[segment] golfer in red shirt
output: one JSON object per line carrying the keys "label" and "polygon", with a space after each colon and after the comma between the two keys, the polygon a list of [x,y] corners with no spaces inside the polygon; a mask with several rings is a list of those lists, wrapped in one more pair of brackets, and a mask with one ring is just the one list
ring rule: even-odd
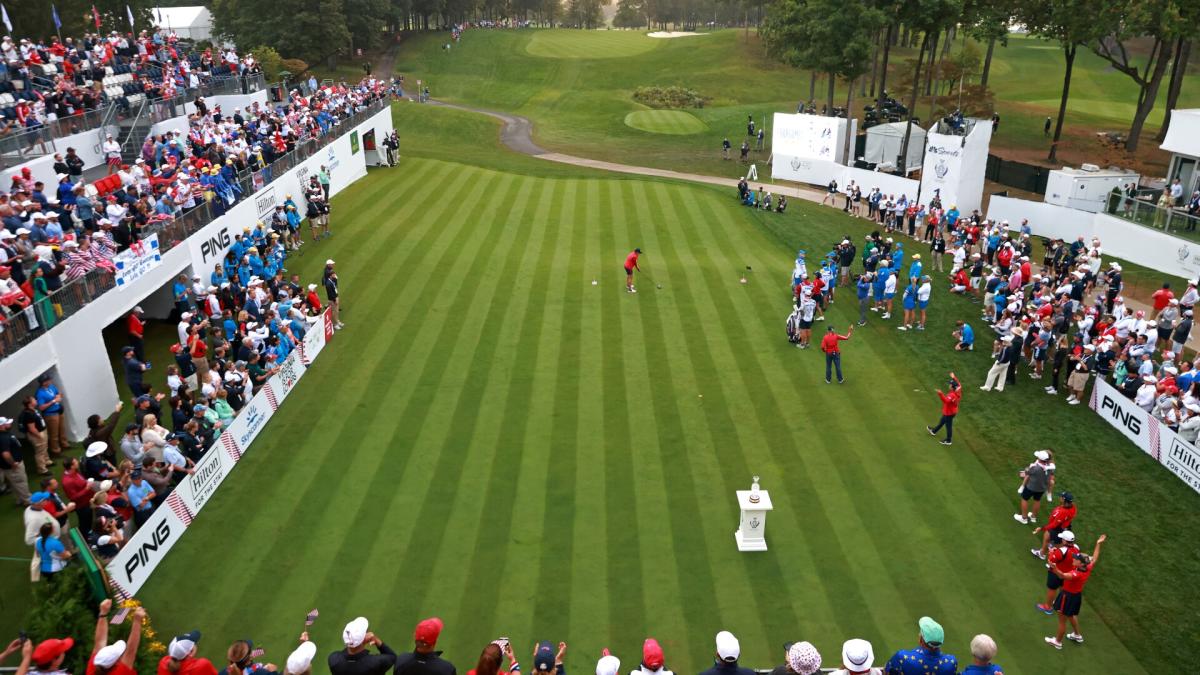
{"label": "golfer in red shirt", "polygon": [[[1053,565],[1046,565],[1053,574],[1063,579],[1063,585],[1055,599],[1053,607],[1058,613],[1058,630],[1055,636],[1046,637],[1045,641],[1057,649],[1062,650],[1064,636],[1068,639],[1078,643],[1083,643],[1083,637],[1080,633],[1077,617],[1082,606],[1082,592],[1099,557],[1102,545],[1106,540],[1106,535],[1102,535],[1098,538],[1092,556],[1077,552],[1073,557],[1073,569],[1069,572],[1063,572]],[[1066,625],[1069,620],[1074,632],[1066,633]]]}
{"label": "golfer in red shirt", "polygon": [[626,284],[628,293],[635,293],[637,292],[634,286],[634,270],[640,271],[638,264],[638,259],[641,253],[641,248],[635,248],[632,252],[628,254],[624,264],[624,268],[626,275]]}
{"label": "golfer in red shirt", "polygon": [[827,327],[827,332],[822,339],[820,347],[826,356],[826,369],[825,380],[827,384],[831,382],[831,368],[835,367],[839,384],[844,382],[841,366],[839,341],[851,339],[854,326],[850,325],[846,335],[837,335],[832,325]]}
{"label": "golfer in red shirt", "polygon": [[942,416],[936,427],[926,427],[931,435],[936,436],[944,426],[946,430],[946,438],[939,443],[948,446],[952,444],[953,422],[957,413],[962,394],[961,383],[952,371],[948,385],[949,391],[945,393],[940,390],[935,390],[942,403]]}
{"label": "golfer in red shirt", "polygon": [[1042,560],[1046,560],[1046,550],[1049,545],[1058,543],[1058,537],[1061,532],[1069,529],[1077,512],[1072,493],[1064,491],[1061,495],[1062,504],[1052,510],[1048,523],[1044,528],[1040,527],[1033,530],[1033,534],[1037,534],[1044,529],[1043,540],[1040,549],[1031,549],[1031,553]]}

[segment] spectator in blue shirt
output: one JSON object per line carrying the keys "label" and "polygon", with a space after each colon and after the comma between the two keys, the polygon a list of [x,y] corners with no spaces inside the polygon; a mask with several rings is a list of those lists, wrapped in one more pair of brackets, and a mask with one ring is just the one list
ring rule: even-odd
{"label": "spectator in blue shirt", "polygon": [[870,306],[869,299],[872,285],[871,282],[871,274],[868,272],[860,276],[856,284],[857,296],[859,301],[860,319],[858,323],[861,326],[866,324],[867,312]]}
{"label": "spectator in blue shirt", "polygon": [[[64,546],[55,534],[55,526],[47,521],[41,527],[34,545],[40,559],[40,573],[43,578],[47,579],[65,568],[72,554]],[[36,493],[34,498],[47,493]]]}
{"label": "spectator in blue shirt", "polygon": [[921,280],[922,276],[923,267],[920,254],[914,254],[909,268],[908,279],[912,279]]}
{"label": "spectator in blue shirt", "polygon": [[63,407],[62,402],[62,396],[48,373],[39,377],[39,387],[35,393],[38,409],[45,420],[47,427],[49,452],[56,455],[69,448],[69,444],[63,435],[62,422]]}
{"label": "spectator in blue shirt", "polygon": [[186,274],[181,274],[173,284],[172,287],[173,296],[177,311],[181,314],[191,311],[190,292],[190,288]]}
{"label": "spectator in blue shirt", "polygon": [[972,351],[975,338],[972,327],[960,319],[956,323],[957,327],[953,334],[957,341],[955,348],[956,351]]}
{"label": "spectator in blue shirt", "polygon": [[996,643],[991,637],[985,634],[975,635],[970,645],[974,664],[968,666],[962,671],[962,675],[1003,675],[1002,669],[991,662],[997,651]]}
{"label": "spectator in blue shirt", "polygon": [[153,501],[157,496],[152,487],[144,480],[141,470],[137,469],[132,472],[131,477],[132,481],[126,493],[131,505],[135,508],[134,517],[135,522],[139,527],[145,523],[153,512],[154,506]]}
{"label": "spectator in blue shirt", "polygon": [[897,651],[888,661],[884,668],[885,675],[956,675],[958,670],[956,656],[941,653],[940,649],[944,639],[944,631],[941,625],[929,617],[922,617],[919,621],[919,644],[914,649]]}

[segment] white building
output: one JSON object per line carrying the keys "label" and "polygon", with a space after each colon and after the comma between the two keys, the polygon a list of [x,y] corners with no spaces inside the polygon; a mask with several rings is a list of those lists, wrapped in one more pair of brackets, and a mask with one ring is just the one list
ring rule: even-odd
{"label": "white building", "polygon": [[1170,126],[1166,138],[1160,147],[1173,155],[1167,173],[1168,183],[1179,177],[1184,189],[1185,196],[1200,188],[1200,173],[1197,169],[1197,164],[1200,160],[1200,109],[1177,109],[1172,111]]}

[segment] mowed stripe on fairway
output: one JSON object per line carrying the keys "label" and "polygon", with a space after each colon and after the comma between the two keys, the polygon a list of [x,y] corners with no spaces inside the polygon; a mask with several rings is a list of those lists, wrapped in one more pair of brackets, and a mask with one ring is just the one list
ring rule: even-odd
{"label": "mowed stripe on fairway", "polygon": [[[973,632],[992,632],[1005,647],[1003,663],[1019,672],[1058,672],[1060,668],[1140,672],[1127,650],[1090,614],[1088,646],[1059,655],[1040,643],[1053,621],[1032,611],[1042,581],[1019,556],[1029,532],[1011,525],[1008,500],[968,449],[937,447],[920,426],[937,411],[932,392],[916,395],[903,346],[871,326],[846,344],[847,385],[824,385],[821,353],[794,349],[782,338],[791,255],[718,190],[653,181],[537,179],[428,160],[406,160],[399,170],[374,174],[336,200],[338,235],[318,250],[339,260],[347,322],[143,593],[161,632],[206,628],[205,654],[220,654],[226,641],[251,635],[276,662],[289,650],[302,615],[316,605],[322,614],[312,632],[324,655],[337,646],[343,622],[362,614],[395,649],[405,647],[414,620],[435,613],[448,622],[441,646],[465,672],[488,639],[508,634],[526,659],[532,639],[567,640],[571,668],[586,667],[606,645],[632,665],[647,634],[663,641],[671,667],[689,673],[707,665],[717,629],[737,632],[750,666],[773,664],[785,640],[810,639],[832,660],[846,636],[871,638],[880,654],[912,643],[916,616],[932,613],[948,627],[950,647],[962,656]],[[738,516],[733,493],[758,473],[774,499],[767,554],[739,554],[732,539]],[[625,294],[619,264],[634,245],[645,249],[638,295]],[[844,331],[852,308],[844,290],[830,318]],[[203,602],[176,590],[192,584],[198,569],[206,571]],[[746,264],[753,267],[748,286],[737,283]]]}

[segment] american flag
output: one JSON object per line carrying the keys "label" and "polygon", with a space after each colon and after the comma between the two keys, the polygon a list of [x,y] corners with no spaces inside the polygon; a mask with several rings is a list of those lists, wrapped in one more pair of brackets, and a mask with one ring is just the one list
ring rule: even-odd
{"label": "american flag", "polygon": [[1150,452],[1156,461],[1161,463],[1160,442],[1160,421],[1151,414],[1148,419],[1149,448]]}

